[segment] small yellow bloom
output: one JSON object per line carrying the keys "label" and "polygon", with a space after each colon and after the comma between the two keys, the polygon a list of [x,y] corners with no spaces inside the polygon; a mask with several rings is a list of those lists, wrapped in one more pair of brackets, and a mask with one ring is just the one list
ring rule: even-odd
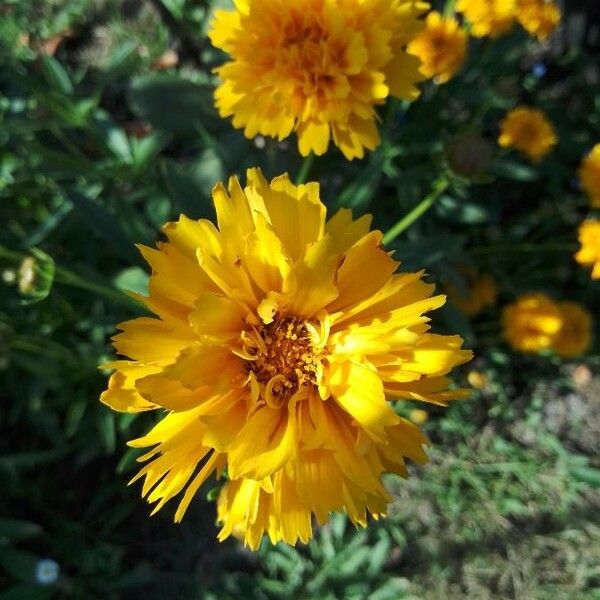
{"label": "small yellow bloom", "polygon": [[464,15],[471,25],[471,34],[475,37],[484,37],[489,36],[493,38],[497,38],[511,30],[514,24],[517,10],[517,0],[459,0],[456,4],[456,10]]}
{"label": "small yellow bloom", "polygon": [[534,36],[539,40],[544,40],[550,36],[556,29],[560,23],[561,19],[561,12],[556,2],[549,0],[518,0],[517,20],[529,34]]}
{"label": "small yellow bloom", "polygon": [[222,118],[233,117],[233,127],[243,129],[246,137],[252,138],[259,134],[283,140],[296,131],[300,153],[321,155],[326,152],[332,139],[347,159],[362,158],[366,149],[371,151],[380,144],[375,107],[391,96],[411,101],[420,95],[415,83],[425,79],[419,70],[420,60],[406,52],[406,46],[423,26],[419,16],[429,7],[426,3],[416,0],[236,0],[234,11],[217,10],[209,35],[214,46],[223,50],[230,56],[230,60],[215,70],[221,81],[215,93],[216,106]]}
{"label": "small yellow bloom", "polygon": [[370,230],[370,216],[353,220],[351,210],[343,209],[327,221],[317,183],[295,186],[286,174],[269,183],[258,170],[249,170],[245,189],[232,177],[227,189],[220,183],[213,190],[218,226],[184,217],[164,228],[168,240],[156,248],[140,247],[152,268],[148,297],[139,297],[156,316],[125,321],[113,341],[118,353],[128,358],[104,365],[116,369],[100,399],[115,410],[129,412],[157,410],[165,415],[149,433],[129,445],[149,449],[139,460],[146,464],[134,479],[144,478],[142,494],[159,511],[168,500],[180,496],[174,519],[180,521],[197,492],[209,476],[229,475],[218,499],[219,540],[235,534],[255,549],[266,532],[273,543],[307,541],[311,536],[312,515],[323,524],[333,511],[346,511],[353,522],[365,526],[368,515],[383,516],[390,498],[381,481],[384,472],[406,475],[405,459],[424,463],[426,439],[414,424],[398,416],[389,400],[406,399],[442,404],[468,396],[468,390],[448,390],[450,370],[471,358],[460,337],[430,334],[427,313],[445,304],[443,295],[432,296],[434,286],[422,281],[422,273],[396,273],[398,264],[382,246],[382,232]]}
{"label": "small yellow bloom", "polygon": [[584,307],[577,303],[568,301],[563,301],[558,304],[562,320],[562,326],[558,334],[552,342],[552,349],[560,356],[566,358],[575,358],[585,353],[591,345],[592,339],[592,316]]}
{"label": "small yellow bloom", "polygon": [[557,142],[556,134],[552,125],[541,111],[522,106],[510,111],[500,123],[501,132],[497,142],[503,147],[513,147],[519,150],[529,157],[532,161],[537,162],[548,153]]}
{"label": "small yellow bloom", "polygon": [[579,228],[579,241],[581,245],[580,250],[575,255],[575,260],[583,266],[592,266],[592,271],[591,275],[592,279],[600,279],[600,221],[592,220],[587,220],[582,223]]}
{"label": "small yellow bloom", "polygon": [[596,208],[600,208],[600,143],[597,143],[592,149],[583,159],[578,172],[581,185],[589,197],[592,207]]}
{"label": "small yellow bloom", "polygon": [[412,409],[409,414],[410,420],[417,425],[422,425],[428,421],[429,416],[428,412],[422,409]]}
{"label": "small yellow bloom", "polygon": [[556,303],[542,293],[533,293],[521,296],[516,302],[505,307],[503,311],[502,320],[504,337],[513,348],[522,352],[536,352],[550,348],[562,325],[562,319],[560,311]]}
{"label": "small yellow bloom", "polygon": [[427,16],[425,29],[418,34],[408,45],[408,52],[419,57],[422,62],[421,71],[428,77],[434,78],[439,83],[444,83],[451,79],[464,63],[466,53],[468,37],[466,33],[455,19],[450,17],[443,17],[440,13],[432,11]]}
{"label": "small yellow bloom", "polygon": [[467,284],[466,289],[462,290],[452,283],[448,283],[446,287],[447,296],[450,301],[460,312],[469,317],[475,317],[486,308],[495,304],[498,291],[495,279],[489,274],[478,275],[476,271],[471,269],[462,269]]}
{"label": "small yellow bloom", "polygon": [[473,370],[468,372],[467,379],[468,383],[474,388],[479,390],[483,390],[488,386],[489,382],[488,378],[485,374],[480,371]]}

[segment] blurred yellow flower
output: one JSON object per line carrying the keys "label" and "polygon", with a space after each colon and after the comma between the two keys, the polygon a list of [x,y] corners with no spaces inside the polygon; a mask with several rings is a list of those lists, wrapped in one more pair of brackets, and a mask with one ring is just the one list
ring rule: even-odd
{"label": "blurred yellow flower", "polygon": [[552,343],[552,349],[560,356],[566,358],[575,358],[585,353],[591,345],[592,339],[592,316],[584,307],[575,302],[567,301],[563,301],[558,304],[562,320],[562,326]]}
{"label": "blurred yellow flower", "polygon": [[408,45],[408,52],[417,56],[422,62],[421,71],[428,77],[435,77],[435,82],[444,83],[451,79],[464,63],[466,53],[468,37],[466,33],[455,19],[450,17],[444,17],[436,11],[432,11],[427,16],[425,29],[420,32]]}
{"label": "blurred yellow flower", "polygon": [[542,111],[522,106],[510,111],[500,123],[501,132],[497,142],[503,147],[513,147],[519,150],[529,157],[532,161],[536,162],[551,151],[552,147],[557,144],[557,138],[553,127]]}
{"label": "blurred yellow flower", "polygon": [[487,274],[479,275],[474,269],[461,269],[466,279],[466,288],[460,290],[458,286],[451,282],[446,285],[446,292],[449,300],[460,312],[469,317],[475,317],[486,308],[495,304],[498,291],[496,281],[491,275]]}
{"label": "blurred yellow flower", "polygon": [[409,414],[410,420],[417,425],[422,425],[428,421],[429,416],[428,412],[422,409],[412,409]]}
{"label": "blurred yellow flower", "polygon": [[283,140],[295,130],[300,153],[322,155],[327,151],[331,138],[348,159],[364,157],[365,149],[372,150],[380,143],[375,107],[391,96],[411,101],[420,95],[415,83],[425,79],[419,71],[420,60],[406,52],[406,46],[423,26],[419,16],[429,7],[425,2],[413,0],[235,0],[235,11],[217,10],[209,34],[212,44],[230,54],[230,60],[216,70],[221,80],[215,94],[216,105],[222,118],[233,117],[233,127],[244,129],[245,137],[252,138],[258,134]]}
{"label": "blurred yellow flower", "polygon": [[474,370],[470,370],[467,376],[467,380],[469,384],[474,388],[480,390],[484,390],[489,384],[488,378],[485,374],[480,371]]}
{"label": "blurred yellow flower", "polygon": [[522,352],[536,352],[550,348],[562,325],[561,313],[555,302],[545,295],[540,293],[523,294],[516,302],[505,307],[502,316],[502,321],[504,337],[513,348]]}
{"label": "blurred yellow flower", "polygon": [[592,207],[596,208],[600,208],[600,143],[597,143],[592,149],[583,159],[578,172],[580,181],[582,187],[589,197]]}
{"label": "blurred yellow flower", "polygon": [[174,519],[180,521],[200,486],[213,472],[218,478],[226,469],[228,478],[217,501],[221,541],[233,533],[254,549],[266,532],[273,542],[307,541],[311,536],[311,515],[323,524],[332,511],[346,511],[354,523],[365,525],[369,513],[376,517],[385,513],[389,497],[380,479],[384,471],[406,475],[405,458],[424,463],[426,439],[415,425],[397,415],[387,398],[416,400],[440,404],[468,396],[468,390],[448,389],[450,369],[472,358],[459,337],[430,334],[426,313],[443,305],[444,296],[432,296],[433,285],[422,282],[422,273],[396,273],[398,264],[383,247],[381,231],[369,232],[370,216],[352,220],[351,210],[341,210],[327,222],[317,183],[294,186],[286,174],[269,183],[258,170],[249,170],[245,189],[232,177],[227,188],[218,183],[213,192],[218,228],[207,220],[193,221],[184,216],[164,228],[168,240],[154,249],[141,246],[141,252],[152,267],[148,297],[139,297],[158,318],[144,317],[123,323],[113,342],[118,353],[130,358],[105,365],[116,370],[100,400],[116,410],[130,412],[160,409],[168,412],[147,435],[130,443],[134,448],[151,447],[139,460],[148,462],[134,479],[145,478],[142,495],[159,510],[169,499],[182,494]]}
{"label": "blurred yellow flower", "polygon": [[591,275],[592,279],[600,279],[600,221],[592,220],[586,220],[579,226],[579,240],[581,247],[575,255],[575,260],[583,266],[592,266],[592,271]]}
{"label": "blurred yellow flower", "polygon": [[456,10],[464,14],[471,26],[471,34],[475,37],[482,37],[489,36],[495,38],[505,34],[513,27],[517,9],[517,0],[458,0],[456,4]]}
{"label": "blurred yellow flower", "polygon": [[534,36],[539,40],[544,40],[550,36],[556,29],[560,23],[561,19],[561,12],[559,6],[553,0],[518,0],[518,7],[516,15],[517,20],[526,30],[529,34]]}

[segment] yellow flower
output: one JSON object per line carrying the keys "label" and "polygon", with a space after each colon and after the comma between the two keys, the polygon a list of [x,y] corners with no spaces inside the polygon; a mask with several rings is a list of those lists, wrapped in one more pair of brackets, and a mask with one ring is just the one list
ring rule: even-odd
{"label": "yellow flower", "polygon": [[508,32],[513,27],[517,9],[517,0],[459,0],[456,4],[456,10],[464,15],[471,25],[471,34],[476,37],[483,37],[488,36],[496,38]]}
{"label": "yellow flower", "polygon": [[422,62],[421,71],[428,77],[434,77],[438,83],[446,83],[460,69],[465,59],[468,38],[466,33],[455,19],[443,17],[440,13],[432,11],[427,16],[425,29],[418,34],[408,45],[408,52],[417,56]]}
{"label": "yellow flower", "polygon": [[221,80],[215,94],[216,105],[222,118],[233,117],[233,127],[244,129],[245,137],[252,138],[258,134],[283,140],[295,130],[300,153],[322,155],[327,151],[331,138],[348,159],[364,157],[365,148],[372,151],[380,142],[375,108],[391,96],[412,101],[420,94],[414,83],[425,79],[419,71],[420,60],[406,52],[406,46],[422,27],[419,17],[429,6],[417,0],[236,0],[234,11],[217,10],[209,35],[213,45],[230,55],[230,60],[216,70]]}
{"label": "yellow flower", "polygon": [[228,476],[218,501],[219,539],[241,534],[249,547],[256,548],[265,532],[273,542],[305,541],[311,537],[311,514],[322,524],[332,511],[346,511],[354,523],[365,525],[368,515],[384,515],[389,497],[380,479],[384,471],[406,475],[405,458],[425,463],[424,438],[416,426],[398,416],[387,399],[411,399],[440,404],[469,395],[466,390],[448,390],[450,369],[472,358],[469,351],[461,350],[462,338],[429,333],[427,312],[444,305],[444,296],[432,296],[433,285],[422,282],[422,273],[396,273],[398,264],[382,246],[382,232],[369,230],[370,216],[352,220],[351,210],[341,210],[327,222],[317,183],[294,186],[286,174],[268,183],[258,170],[249,170],[245,189],[232,177],[227,190],[219,183],[213,193],[219,228],[207,220],[193,221],[184,216],[163,228],[168,239],[155,249],[141,246],[141,252],[152,267],[148,297],[139,297],[158,318],[144,317],[123,323],[113,342],[118,353],[128,358],[107,365],[116,370],[100,400],[117,410],[128,412],[162,409],[168,412],[147,435],[130,443],[134,448],[151,447],[139,460],[148,462],[134,479],[145,478],[142,493],[158,510],[170,499],[182,493],[174,518],[179,522],[200,486],[211,474]]}
{"label": "yellow flower", "polygon": [[429,416],[428,412],[422,409],[415,409],[410,410],[409,416],[410,420],[417,425],[421,425],[425,424],[428,420]]}
{"label": "yellow flower", "polygon": [[550,36],[556,29],[560,23],[561,19],[561,11],[557,4],[551,0],[518,0],[517,19],[520,24],[524,27],[529,34],[534,36],[539,40],[544,40]]}
{"label": "yellow flower", "polygon": [[483,390],[487,388],[489,384],[489,380],[486,374],[476,370],[470,370],[467,376],[467,380],[469,384],[474,388],[479,390]]}
{"label": "yellow flower", "polygon": [[449,300],[460,312],[469,317],[475,317],[486,308],[495,304],[498,291],[495,279],[489,274],[478,275],[476,271],[472,269],[462,269],[467,285],[466,289],[460,289],[453,283],[446,284],[446,290]]}
{"label": "yellow flower", "polygon": [[562,326],[556,337],[552,343],[552,349],[560,356],[566,358],[574,358],[583,354],[587,351],[591,344],[592,338],[592,316],[584,307],[575,302],[563,301],[558,304],[562,320]]}
{"label": "yellow flower", "polygon": [[591,275],[592,279],[600,279],[600,221],[592,220],[587,220],[582,223],[579,228],[579,241],[581,245],[580,250],[575,255],[575,260],[583,266],[592,266],[592,271]]}
{"label": "yellow flower", "polygon": [[596,208],[600,208],[600,143],[597,143],[592,149],[584,158],[581,163],[579,170],[579,177],[582,187],[589,196],[592,207]]}
{"label": "yellow flower", "polygon": [[504,337],[513,348],[522,352],[536,352],[550,348],[562,325],[561,313],[556,303],[543,294],[539,293],[524,294],[514,303],[505,307],[503,312],[502,319]]}
{"label": "yellow flower", "polygon": [[543,112],[526,107],[518,107],[509,112],[500,123],[501,132],[497,142],[503,147],[513,147],[519,150],[529,157],[532,161],[537,162],[550,151],[557,142],[557,138],[552,124],[548,121]]}

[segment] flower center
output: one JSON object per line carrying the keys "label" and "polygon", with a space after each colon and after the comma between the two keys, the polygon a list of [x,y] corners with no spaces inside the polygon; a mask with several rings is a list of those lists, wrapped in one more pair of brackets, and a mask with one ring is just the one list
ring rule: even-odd
{"label": "flower center", "polygon": [[312,324],[297,318],[285,317],[245,332],[243,336],[244,348],[247,360],[246,367],[249,374],[253,374],[255,380],[260,386],[260,394],[268,405],[280,406],[304,386],[313,386],[317,384],[317,372],[320,364],[319,357],[321,351],[313,342],[316,330]]}

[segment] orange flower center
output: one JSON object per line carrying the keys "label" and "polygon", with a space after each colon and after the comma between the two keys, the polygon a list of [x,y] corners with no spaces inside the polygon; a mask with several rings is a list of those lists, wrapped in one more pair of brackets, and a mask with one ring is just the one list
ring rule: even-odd
{"label": "orange flower center", "polygon": [[247,372],[254,374],[257,382],[264,386],[264,396],[267,404],[280,405],[294,394],[303,386],[316,385],[316,379],[319,351],[313,346],[309,329],[310,325],[298,318],[284,317],[245,333],[244,344],[248,359],[246,363]]}

